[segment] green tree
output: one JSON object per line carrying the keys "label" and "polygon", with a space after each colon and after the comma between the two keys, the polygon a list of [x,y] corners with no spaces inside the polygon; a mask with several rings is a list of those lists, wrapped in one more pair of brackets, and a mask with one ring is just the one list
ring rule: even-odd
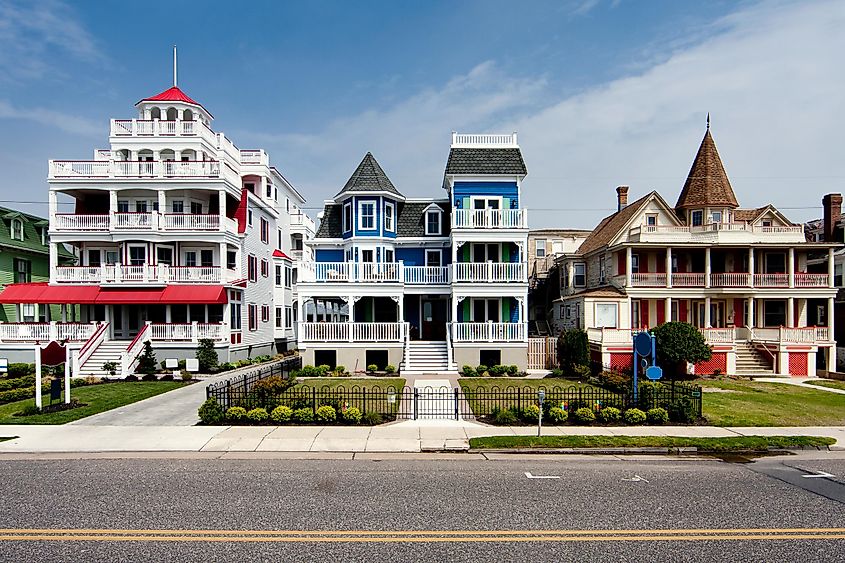
{"label": "green tree", "polygon": [[673,379],[686,375],[686,363],[695,363],[710,360],[712,355],[712,351],[705,338],[697,328],[689,323],[672,321],[663,324],[651,330],[656,339],[656,346],[657,362],[663,370],[666,376]]}
{"label": "green tree", "polygon": [[585,365],[589,367],[589,346],[587,332],[581,329],[563,329],[558,339],[558,357],[561,369],[570,374],[575,372],[576,367]]}
{"label": "green tree", "polygon": [[214,342],[210,339],[200,339],[196,353],[196,358],[198,361],[200,373],[208,373],[217,368],[219,359],[216,351],[214,348]]}
{"label": "green tree", "polygon": [[156,356],[149,341],[145,341],[144,344],[143,351],[140,356],[136,370],[138,373],[142,373],[146,375],[154,375],[157,370],[157,363]]}

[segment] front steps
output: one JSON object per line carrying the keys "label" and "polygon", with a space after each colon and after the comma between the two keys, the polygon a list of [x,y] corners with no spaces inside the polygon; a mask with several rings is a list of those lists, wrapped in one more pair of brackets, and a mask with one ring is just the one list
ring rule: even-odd
{"label": "front steps", "polygon": [[109,362],[113,362],[117,363],[117,374],[120,375],[120,365],[122,352],[124,352],[131,341],[127,340],[113,340],[102,342],[84,364],[80,366],[78,376],[85,377],[91,376],[104,378],[113,376],[102,368],[103,364]]}
{"label": "front steps", "polygon": [[743,375],[773,374],[774,371],[767,360],[749,341],[736,341],[736,375]]}
{"label": "front steps", "polygon": [[448,372],[455,372],[457,368],[449,365],[448,356],[447,343],[442,341],[410,341],[408,344],[408,365],[403,361],[401,368],[403,374],[443,373]]}

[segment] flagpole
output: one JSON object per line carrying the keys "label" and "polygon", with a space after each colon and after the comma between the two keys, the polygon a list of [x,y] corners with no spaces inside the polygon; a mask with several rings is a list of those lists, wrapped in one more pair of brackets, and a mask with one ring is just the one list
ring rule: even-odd
{"label": "flagpole", "polygon": [[177,86],[177,48],[175,44],[173,47],[173,87]]}

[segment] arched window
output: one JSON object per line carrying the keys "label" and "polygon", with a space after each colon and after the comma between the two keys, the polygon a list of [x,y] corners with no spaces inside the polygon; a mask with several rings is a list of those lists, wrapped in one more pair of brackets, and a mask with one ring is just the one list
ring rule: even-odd
{"label": "arched window", "polygon": [[185,109],[183,113],[183,120],[186,121],[192,121],[194,118],[192,111],[189,109]]}
{"label": "arched window", "polygon": [[12,239],[17,240],[24,241],[24,234],[23,224],[22,220],[18,219],[13,219],[11,223],[11,229]]}
{"label": "arched window", "polygon": [[168,108],[166,113],[168,122],[169,121],[175,121],[177,118],[178,113],[176,109],[176,108],[171,107],[169,108]]}
{"label": "arched window", "polygon": [[150,119],[160,119],[161,117],[161,111],[158,107],[154,107],[150,112]]}

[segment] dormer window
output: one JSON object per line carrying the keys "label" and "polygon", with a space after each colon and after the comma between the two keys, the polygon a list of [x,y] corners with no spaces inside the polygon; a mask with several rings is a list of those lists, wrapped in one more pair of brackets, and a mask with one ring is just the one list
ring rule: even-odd
{"label": "dormer window", "polygon": [[762,222],[762,226],[765,227],[771,227],[772,225],[772,221],[770,220],[763,220]]}
{"label": "dormer window", "polygon": [[441,222],[442,211],[438,208],[436,209],[431,209],[427,210],[425,215],[426,235],[441,235]]}
{"label": "dormer window", "polygon": [[713,211],[711,214],[711,222],[715,224],[721,224],[722,222],[723,217],[722,212],[721,210],[717,211]]}
{"label": "dormer window", "polygon": [[395,232],[395,204],[386,201],[384,212],[384,227],[385,231]]}
{"label": "dormer window", "polygon": [[20,219],[13,219],[11,223],[11,235],[13,240],[24,241],[24,236],[23,221]]}
{"label": "dormer window", "polygon": [[649,226],[656,226],[657,224],[658,215],[656,214],[647,214],[646,217],[646,225]]}
{"label": "dormer window", "polygon": [[690,222],[692,226],[701,226],[703,223],[703,210],[693,210],[690,216],[691,220]]}
{"label": "dormer window", "polygon": [[343,207],[343,216],[342,223],[343,233],[348,232],[352,230],[352,203],[346,203]]}
{"label": "dormer window", "polygon": [[358,230],[375,230],[375,201],[360,201],[358,208]]}

